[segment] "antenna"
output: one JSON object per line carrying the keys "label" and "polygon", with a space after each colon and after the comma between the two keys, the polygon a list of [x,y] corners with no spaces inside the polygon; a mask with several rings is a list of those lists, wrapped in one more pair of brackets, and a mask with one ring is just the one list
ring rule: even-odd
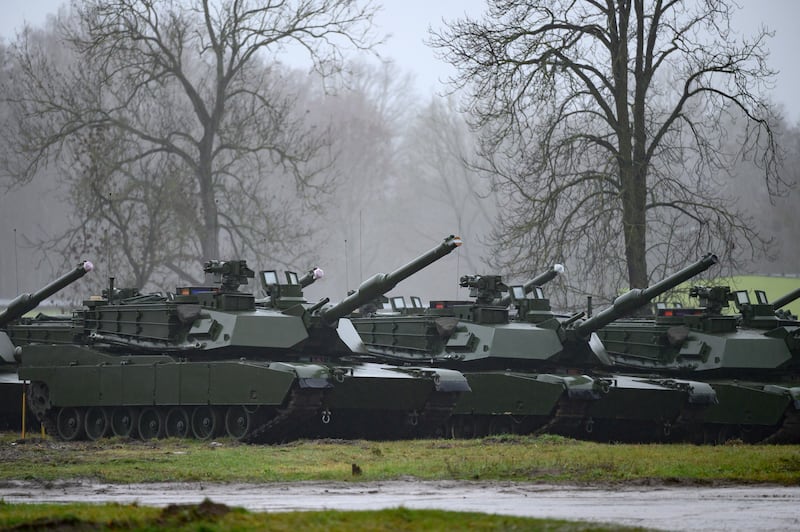
{"label": "antenna", "polygon": [[16,228],[13,229],[14,239],[14,244],[15,266],[15,272],[16,290],[16,294],[20,294],[19,282],[18,267],[18,261],[17,238],[17,232]]}
{"label": "antenna", "polygon": [[346,278],[345,287],[345,291],[349,290],[349,264],[347,250],[347,239],[344,239],[344,248],[345,264]]}
{"label": "antenna", "polygon": [[363,254],[362,250],[363,244],[363,236],[362,210],[359,211],[359,283],[364,279],[363,274],[362,262],[363,260]]}
{"label": "antenna", "polygon": [[104,230],[104,243],[106,247],[106,255],[107,273],[112,273],[111,262],[111,252],[110,248],[111,248],[108,235],[108,230],[106,227]]}

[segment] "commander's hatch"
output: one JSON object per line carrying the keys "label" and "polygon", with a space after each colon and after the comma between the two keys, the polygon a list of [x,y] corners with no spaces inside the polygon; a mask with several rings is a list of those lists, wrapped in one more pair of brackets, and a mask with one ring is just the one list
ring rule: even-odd
{"label": "commander's hatch", "polygon": [[554,317],[550,304],[549,299],[545,297],[544,292],[541,286],[534,286],[527,294],[524,287],[520,285],[513,285],[509,287],[512,304],[517,307],[517,319],[531,323],[537,323]]}
{"label": "commander's hatch", "polygon": [[274,308],[282,310],[307,303],[303,296],[303,291],[297,273],[292,271],[284,271],[286,282],[284,283],[279,282],[279,276],[276,270],[263,270],[258,273],[262,289],[267,297],[267,301],[263,302],[268,304]]}
{"label": "commander's hatch", "polygon": [[763,290],[755,290],[757,303],[751,303],[747,290],[739,290],[735,292],[734,301],[742,316],[743,322],[746,326],[764,329],[777,327],[778,323],[778,319],[775,314],[773,305],[769,303],[766,294]]}

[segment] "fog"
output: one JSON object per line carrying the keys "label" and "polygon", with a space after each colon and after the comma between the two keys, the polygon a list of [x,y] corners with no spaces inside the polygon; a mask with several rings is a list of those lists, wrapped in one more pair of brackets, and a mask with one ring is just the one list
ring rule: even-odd
{"label": "fog", "polygon": [[[467,298],[467,291],[457,286],[461,275],[488,272],[489,235],[499,208],[485,181],[462,168],[459,157],[471,157],[474,141],[451,99],[442,94],[449,67],[438,61],[424,43],[429,26],[439,27],[442,19],[481,12],[482,1],[468,1],[389,3],[376,20],[379,31],[389,35],[386,45],[378,48],[381,59],[395,61],[388,75],[391,83],[382,88],[362,87],[359,99],[313,93],[306,102],[314,120],[333,120],[339,142],[332,186],[316,195],[323,210],[313,209],[286,190],[280,193],[294,216],[308,226],[309,237],[299,243],[286,238],[287,246],[303,250],[276,263],[270,254],[246,257],[252,269],[292,269],[302,272],[317,266],[325,270],[325,278],[306,290],[306,297],[313,302],[325,296],[337,301],[373,274],[393,270],[441,242],[448,235],[457,234],[465,240],[463,247],[398,286],[391,295],[421,295],[425,300]],[[0,300],[33,290],[70,268],[62,253],[41,245],[77,223],[58,167],[50,165],[30,183],[3,193],[0,203]],[[758,170],[744,163],[730,184],[742,207],[751,212],[762,231],[775,239],[772,256],[750,262],[747,273],[797,274],[798,254],[795,191],[772,202],[752,176]],[[787,10],[799,10],[794,2],[746,3],[737,19],[744,27],[764,20],[777,30],[772,57],[780,71],[774,93],[787,118],[782,132],[788,153],[788,168],[798,168],[797,106],[791,96],[796,72],[790,57],[794,49],[789,38],[796,39]],[[117,277],[116,286],[128,286],[132,281],[121,273],[110,249],[98,248],[95,256],[81,257],[97,264],[91,280],[65,291],[63,297],[77,301],[106,285],[108,275]],[[3,19],[0,31],[7,43],[24,20],[40,25],[60,2],[29,1],[17,3]],[[367,68],[361,80],[375,80],[381,69],[374,58],[349,60],[352,69]],[[145,290],[172,290],[183,281],[166,275],[150,280]],[[306,68],[290,55],[281,60],[303,80]],[[234,259],[229,246],[223,259]],[[440,131],[442,139],[425,135]],[[182,198],[174,198],[176,209]]]}

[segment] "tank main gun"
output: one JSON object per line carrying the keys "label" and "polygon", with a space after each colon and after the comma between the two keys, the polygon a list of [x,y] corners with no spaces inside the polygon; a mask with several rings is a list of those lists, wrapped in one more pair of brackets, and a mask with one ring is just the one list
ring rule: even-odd
{"label": "tank main gun", "polygon": [[800,288],[798,288],[784,295],[773,301],[772,305],[775,310],[777,310],[800,298]]}
{"label": "tank main gun", "polygon": [[325,323],[333,323],[340,318],[349,314],[361,306],[388,292],[400,282],[447,255],[462,244],[461,238],[451,234],[439,245],[401,267],[388,274],[377,274],[362,283],[357,290],[338,303],[321,309],[318,315]]}
{"label": "tank main gun", "polygon": [[573,333],[580,337],[587,337],[593,332],[645,305],[656,297],[677,286],[687,280],[705,271],[718,262],[717,256],[713,254],[707,254],[702,259],[655,284],[647,288],[641,289],[633,289],[616,298],[611,306],[598,313],[594,316],[572,327]]}
{"label": "tank main gun", "polygon": [[32,294],[28,293],[22,294],[13,299],[6,309],[0,312],[0,328],[15,320],[37,307],[41,302],[79,279],[89,272],[93,270],[93,264],[89,261],[84,261],[72,271],[62,276],[41,288]]}
{"label": "tank main gun", "polygon": [[[532,279],[523,285],[523,289],[525,294],[532,292],[537,286],[541,286],[549,282],[565,271],[564,265],[559,264],[555,264],[551,269],[543,273]],[[512,300],[511,294],[508,295],[499,299],[495,300],[494,305],[499,306],[507,306],[511,304]]]}
{"label": "tank main gun", "polygon": [[324,276],[324,272],[321,268],[315,267],[310,270],[302,277],[297,281],[301,288],[305,288]]}

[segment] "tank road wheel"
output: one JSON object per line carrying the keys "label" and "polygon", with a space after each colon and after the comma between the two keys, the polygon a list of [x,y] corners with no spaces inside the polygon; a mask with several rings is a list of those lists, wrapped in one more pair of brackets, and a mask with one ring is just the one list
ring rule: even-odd
{"label": "tank road wheel", "polygon": [[113,435],[119,437],[128,438],[133,437],[133,433],[135,424],[135,412],[132,407],[118,406],[113,409],[111,413],[111,430]]}
{"label": "tank road wheel", "polygon": [[85,414],[84,423],[86,434],[90,440],[97,440],[104,437],[109,431],[110,425],[110,421],[108,413],[104,407],[89,407]]}
{"label": "tank road wheel", "polygon": [[221,423],[219,414],[217,410],[210,406],[198,406],[193,410],[191,418],[191,426],[192,432],[197,439],[204,440],[210,439],[219,431]]}
{"label": "tank road wheel", "polygon": [[138,425],[139,436],[144,440],[159,438],[163,435],[164,427],[165,423],[163,413],[158,409],[153,407],[149,407],[142,410],[139,416]]}
{"label": "tank road wheel", "polygon": [[244,405],[235,405],[228,407],[225,416],[225,427],[226,431],[229,436],[238,440],[244,439],[248,434],[251,428],[253,416]]}
{"label": "tank road wheel", "polygon": [[80,439],[83,435],[83,417],[80,411],[74,407],[64,407],[58,410],[56,423],[57,434],[60,439],[66,441],[74,441]]}
{"label": "tank road wheel", "polygon": [[165,431],[167,437],[180,438],[187,438],[190,434],[190,429],[189,416],[186,410],[182,407],[173,407],[167,413],[165,421]]}
{"label": "tank road wheel", "polygon": [[489,422],[489,426],[488,431],[489,435],[515,434],[515,421],[509,416],[498,416],[492,416]]}

